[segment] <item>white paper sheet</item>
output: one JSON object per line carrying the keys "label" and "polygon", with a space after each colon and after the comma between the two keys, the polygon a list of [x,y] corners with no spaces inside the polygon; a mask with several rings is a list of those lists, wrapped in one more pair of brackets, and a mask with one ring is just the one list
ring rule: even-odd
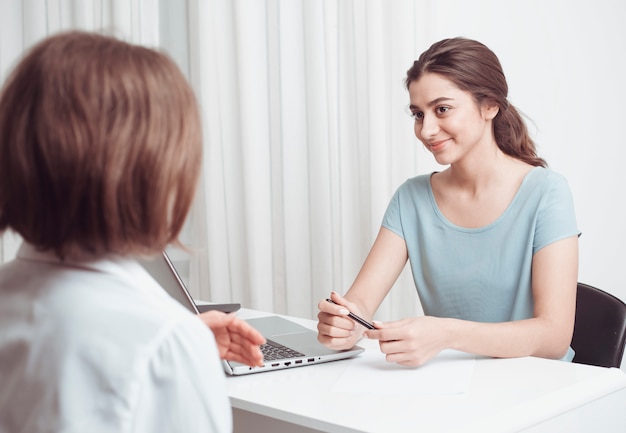
{"label": "white paper sheet", "polygon": [[376,350],[366,350],[364,353],[350,361],[350,364],[332,388],[332,392],[391,394],[407,394],[440,395],[463,394],[468,392],[475,365],[475,355],[452,350],[443,351],[424,365],[420,367],[406,367],[385,361],[385,355]]}

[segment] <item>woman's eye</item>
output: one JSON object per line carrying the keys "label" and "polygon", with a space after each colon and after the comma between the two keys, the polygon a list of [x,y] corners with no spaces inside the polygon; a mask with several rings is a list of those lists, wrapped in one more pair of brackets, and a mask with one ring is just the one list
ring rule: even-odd
{"label": "woman's eye", "polygon": [[423,119],[423,113],[418,111],[416,111],[411,113],[412,117],[417,121],[419,121]]}
{"label": "woman's eye", "polygon": [[437,108],[436,110],[438,114],[445,114],[450,108],[446,106],[442,106]]}

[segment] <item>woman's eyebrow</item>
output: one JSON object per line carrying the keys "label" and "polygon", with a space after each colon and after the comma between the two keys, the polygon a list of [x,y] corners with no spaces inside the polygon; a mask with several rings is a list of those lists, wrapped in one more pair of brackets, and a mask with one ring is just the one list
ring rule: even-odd
{"label": "woman's eyebrow", "polygon": [[[427,103],[427,107],[431,107],[440,103],[454,100],[454,98],[446,97],[439,97]],[[410,110],[418,110],[421,108],[420,107],[414,104],[410,104],[409,107]]]}

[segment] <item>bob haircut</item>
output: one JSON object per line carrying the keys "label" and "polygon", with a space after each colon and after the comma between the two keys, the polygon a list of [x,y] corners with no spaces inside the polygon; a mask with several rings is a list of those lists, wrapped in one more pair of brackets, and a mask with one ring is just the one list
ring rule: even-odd
{"label": "bob haircut", "polygon": [[474,40],[458,37],[439,41],[434,44],[419,57],[408,71],[405,82],[407,89],[411,83],[418,80],[424,73],[435,73],[454,83],[460,90],[470,93],[479,106],[485,102],[498,104],[499,111],[493,121],[493,131],[496,142],[501,151],[506,154],[534,166],[547,166],[546,162],[541,158],[537,156],[534,142],[530,137],[525,123],[514,106],[507,101],[508,86],[500,63],[496,55],[485,45]]}
{"label": "bob haircut", "polygon": [[188,83],[175,63],[163,53],[98,34],[79,32],[66,32],[47,38],[32,48],[10,75],[0,96],[0,233],[10,228],[41,250],[52,250],[60,257],[89,254],[153,255],[172,243],[181,246],[178,237],[192,203],[200,170],[201,156],[201,128],[196,100]]}

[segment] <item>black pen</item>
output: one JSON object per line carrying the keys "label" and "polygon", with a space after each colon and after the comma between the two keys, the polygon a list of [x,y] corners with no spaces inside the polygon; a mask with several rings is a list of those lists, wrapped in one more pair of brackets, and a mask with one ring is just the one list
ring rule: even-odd
{"label": "black pen", "polygon": [[[373,325],[360,317],[356,315],[351,312],[349,312],[347,316],[356,322],[360,324],[368,329],[376,329]],[[339,305],[331,299],[327,298],[326,300],[334,304]]]}

